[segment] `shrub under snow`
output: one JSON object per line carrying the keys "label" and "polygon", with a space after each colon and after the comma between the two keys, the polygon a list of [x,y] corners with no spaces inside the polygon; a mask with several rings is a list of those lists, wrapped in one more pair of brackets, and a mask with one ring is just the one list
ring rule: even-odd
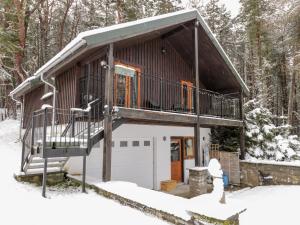
{"label": "shrub under snow", "polygon": [[264,159],[280,161],[288,161],[298,159],[298,150],[300,153],[300,143],[299,139],[297,135],[290,135],[289,131],[291,127],[289,125],[275,126],[272,119],[273,117],[272,113],[267,109],[263,107],[256,100],[251,100],[245,104],[246,122],[246,126],[247,150],[248,157],[253,157],[259,159]]}

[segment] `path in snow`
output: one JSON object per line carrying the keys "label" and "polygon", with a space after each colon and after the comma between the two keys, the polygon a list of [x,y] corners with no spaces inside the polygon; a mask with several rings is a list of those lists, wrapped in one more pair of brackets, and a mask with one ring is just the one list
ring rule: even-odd
{"label": "path in snow", "polygon": [[63,191],[47,191],[51,199],[45,199],[41,197],[41,187],[35,187],[32,185],[16,182],[13,177],[13,173],[19,170],[21,154],[20,156],[21,147],[20,142],[16,143],[18,131],[18,125],[16,121],[12,120],[7,120],[0,123],[0,151],[1,155],[0,164],[0,177],[1,181],[0,188],[0,224],[20,224],[24,225],[28,224],[32,225],[45,224],[53,225],[58,224],[86,224],[90,225],[97,224],[136,224],[138,225],[151,224],[163,225],[167,223],[156,218],[146,215],[141,212],[131,208],[123,206],[118,203],[100,196],[91,191],[87,194],[80,193],[80,187],[78,190],[74,188]]}

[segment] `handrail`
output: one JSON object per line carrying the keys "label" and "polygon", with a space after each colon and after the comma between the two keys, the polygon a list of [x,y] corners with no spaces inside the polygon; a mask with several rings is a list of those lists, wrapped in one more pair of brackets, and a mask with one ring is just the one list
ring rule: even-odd
{"label": "handrail", "polygon": [[24,172],[25,159],[27,158],[29,153],[31,152],[29,150],[28,153],[25,157],[26,152],[26,148],[30,147],[26,145],[26,140],[29,134],[30,134],[30,130],[32,129],[32,120],[29,120],[28,124],[27,125],[26,129],[22,138],[22,145],[21,162],[21,172]]}

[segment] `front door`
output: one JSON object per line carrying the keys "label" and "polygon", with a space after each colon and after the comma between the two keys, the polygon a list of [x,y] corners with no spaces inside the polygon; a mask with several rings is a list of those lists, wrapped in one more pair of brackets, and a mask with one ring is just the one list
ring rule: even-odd
{"label": "front door", "polygon": [[171,141],[171,178],[172,180],[176,180],[178,182],[182,182],[182,150],[181,139],[177,138],[172,138]]}

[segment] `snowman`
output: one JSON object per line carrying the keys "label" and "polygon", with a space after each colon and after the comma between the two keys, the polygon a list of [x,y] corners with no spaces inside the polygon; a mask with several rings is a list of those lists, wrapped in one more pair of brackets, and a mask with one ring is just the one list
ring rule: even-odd
{"label": "snowman", "polygon": [[225,196],[223,178],[223,171],[221,170],[221,166],[217,159],[211,159],[209,162],[208,166],[208,170],[210,174],[213,178],[213,190],[211,194],[212,198],[221,203],[225,204]]}

